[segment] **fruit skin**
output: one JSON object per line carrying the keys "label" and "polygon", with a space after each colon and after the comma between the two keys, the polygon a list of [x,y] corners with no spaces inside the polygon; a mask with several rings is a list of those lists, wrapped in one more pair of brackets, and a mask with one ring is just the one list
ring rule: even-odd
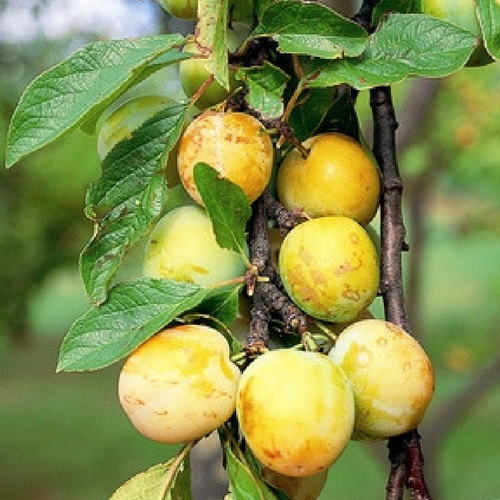
{"label": "fruit skin", "polygon": [[172,15],[179,18],[189,20],[194,20],[196,19],[198,4],[198,0],[156,0],[157,3],[166,11]]}
{"label": "fruit skin", "polygon": [[217,242],[210,219],[203,208],[193,205],[185,205],[177,208],[169,212],[162,217],[153,229],[146,247],[143,271],[146,276],[154,278],[161,278],[194,283],[201,286],[209,286],[244,275],[246,267],[241,255],[231,250],[220,247]]}
{"label": "fruit skin", "polygon": [[312,476],[306,477],[291,477],[280,474],[266,467],[262,467],[261,472],[261,477],[269,484],[275,488],[284,492],[289,500],[316,500],[319,496],[324,488],[328,474],[328,470],[324,470]]}
{"label": "fruit skin", "polygon": [[143,344],[129,356],[122,369],[119,378],[118,390],[120,403],[133,424],[140,433],[153,440],[164,443],[182,443],[202,437],[222,425],[231,415],[235,408],[235,400],[240,371],[229,359],[229,346],[225,339],[218,331],[203,325],[188,324],[164,329]]}
{"label": "fruit skin", "polygon": [[[194,56],[189,59],[184,60],[179,63],[179,74],[181,85],[188,98],[191,98],[197,92],[200,87],[209,77],[211,73],[206,66],[206,59]],[[215,80],[209,85],[195,103],[198,109],[205,109],[219,103],[227,98],[232,90],[236,87],[236,81],[232,73],[230,73],[230,89],[226,89]],[[229,29],[227,32],[227,46],[229,51],[233,52],[238,48],[242,40],[238,33]],[[184,46],[184,51],[199,54],[195,42],[189,42]]]}
{"label": "fruit skin", "polygon": [[260,122],[255,118],[247,114],[239,112],[230,112],[224,113],[213,111],[206,111],[192,122],[188,126],[180,141],[177,163],[180,179],[186,190],[198,204],[202,204],[201,198],[194,182],[193,173],[194,166],[199,162],[205,162],[217,171],[221,177],[226,178],[241,187],[252,203],[265,189],[270,179],[273,165],[273,148],[272,141]]}
{"label": "fruit skin", "polygon": [[312,217],[339,215],[351,217],[362,225],[369,224],[378,209],[380,194],[380,174],[376,164],[357,141],[343,134],[330,132],[314,136],[306,140],[303,144],[309,151],[309,156],[305,159],[297,149],[290,151],[280,165],[277,175],[277,191],[279,199],[287,209],[301,209]]}
{"label": "fruit skin", "polygon": [[250,364],[242,374],[238,388],[236,410],[241,430],[250,448],[258,460],[266,467],[286,476],[305,477],[317,474],[327,469],[341,454],[351,437],[354,419],[354,404],[352,391],[345,375],[328,357],[320,353],[278,349],[264,353]]}
{"label": "fruit skin", "polygon": [[[104,120],[100,128],[97,138],[97,147],[98,155],[101,161],[105,158],[117,143],[125,139],[130,138],[133,132],[148,119],[164,108],[175,104],[174,100],[162,95],[140,95],[132,98],[126,101]],[[174,148],[163,161],[167,183],[170,188],[180,183],[176,163],[176,148]]]}
{"label": "fruit skin", "polygon": [[356,405],[355,438],[381,439],[404,433],[417,427],[421,421],[433,395],[434,389],[434,374],[430,360],[418,342],[405,331],[392,323],[381,320],[373,319],[356,322],[341,333],[329,355],[342,369],[350,380],[354,392]]}
{"label": "fruit skin", "polygon": [[284,240],[279,253],[279,270],[285,288],[293,301],[304,311],[313,317],[327,321],[338,323],[354,320],[361,310],[369,306],[377,294],[379,283],[379,269],[376,250],[367,232],[356,222],[350,218],[339,216],[312,218],[291,230]]}

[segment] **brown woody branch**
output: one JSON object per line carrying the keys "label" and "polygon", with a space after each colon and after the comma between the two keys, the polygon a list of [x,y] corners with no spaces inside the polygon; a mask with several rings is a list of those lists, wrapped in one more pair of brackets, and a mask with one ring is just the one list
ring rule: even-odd
{"label": "brown woody branch", "polygon": [[[381,204],[381,291],[387,320],[400,326],[409,332],[410,328],[404,299],[402,263],[401,254],[407,247],[405,240],[406,234],[402,214],[402,196],[403,186],[397,162],[395,133],[397,125],[390,87],[378,87],[371,90],[370,99],[374,124],[374,154],[381,169],[383,181]],[[387,486],[387,500],[399,500],[403,498],[403,483],[407,487],[413,500],[432,500],[425,482],[423,471],[423,456],[420,445],[420,437],[416,429],[406,434],[390,438],[388,444],[391,469]]]}

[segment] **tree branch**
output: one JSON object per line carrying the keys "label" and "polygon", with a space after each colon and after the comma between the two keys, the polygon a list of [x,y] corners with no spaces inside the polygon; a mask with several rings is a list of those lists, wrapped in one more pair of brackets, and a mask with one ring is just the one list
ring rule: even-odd
{"label": "tree branch", "polygon": [[[401,254],[407,247],[405,240],[406,233],[402,215],[402,198],[403,186],[397,161],[395,132],[397,125],[390,87],[378,87],[370,90],[370,102],[374,124],[374,154],[381,169],[383,181],[381,203],[381,290],[387,320],[392,322],[411,332],[404,300],[402,263]],[[391,469],[387,486],[387,500],[402,500],[404,482],[409,490],[412,500],[431,500],[431,496],[426,485],[423,473],[423,457],[420,445],[420,437],[416,429],[406,434],[390,438],[388,444]]]}

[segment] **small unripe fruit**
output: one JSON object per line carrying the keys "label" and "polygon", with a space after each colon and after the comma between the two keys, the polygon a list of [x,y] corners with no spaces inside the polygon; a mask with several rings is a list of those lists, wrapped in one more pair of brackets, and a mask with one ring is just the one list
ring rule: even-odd
{"label": "small unripe fruit", "polygon": [[316,500],[322,492],[326,482],[328,474],[328,470],[324,470],[312,476],[304,477],[293,477],[280,474],[266,467],[262,467],[261,474],[262,478],[269,484],[275,488],[284,492],[289,500]]}
{"label": "small unripe fruit", "polygon": [[[188,59],[182,60],[179,64],[179,74],[181,85],[188,98],[192,98],[205,81],[212,75],[206,66],[207,61],[199,56],[195,42],[189,42],[184,46],[184,51],[198,54]],[[206,88],[196,101],[196,107],[199,109],[205,109],[219,103],[227,98],[229,94],[236,86],[236,82],[232,73],[230,71],[230,89],[226,89],[215,80]],[[234,30],[227,30],[227,44],[228,50],[232,52],[236,50],[243,39]]]}
{"label": "small unripe fruit", "polygon": [[[135,130],[141,126],[145,121],[164,108],[176,104],[173,100],[165,96],[159,95],[141,95],[126,101],[104,120],[100,128],[97,138],[97,149],[99,158],[103,160],[116,145],[121,141],[130,138]],[[176,163],[176,147],[164,158],[163,163],[165,170],[165,176],[169,187],[179,184],[179,178]]]}
{"label": "small unripe fruit", "polygon": [[209,286],[244,275],[246,267],[241,255],[231,250],[220,247],[216,240],[211,220],[202,208],[194,205],[187,205],[175,209],[163,216],[152,231],[146,248],[144,268],[144,274],[149,277],[169,279],[193,283],[203,286]]}
{"label": "small unripe fruit", "polygon": [[148,340],[129,356],[121,371],[119,379],[119,400],[124,410],[137,430],[150,439],[164,443],[181,443],[200,438],[222,425],[231,415],[235,408],[235,400],[240,371],[229,359],[229,346],[224,337],[217,331],[206,326],[190,324],[165,329]]}
{"label": "small unripe fruit", "polygon": [[174,16],[179,18],[188,20],[192,20],[196,19],[198,4],[198,0],[156,0],[157,3],[167,12]]}
{"label": "small unripe fruit", "polygon": [[216,170],[220,176],[226,178],[241,187],[252,203],[265,189],[270,179],[273,163],[273,148],[272,141],[260,122],[255,118],[245,113],[235,112],[222,113],[208,110],[192,122],[187,128],[180,141],[177,163],[180,178],[186,190],[196,202],[201,204],[202,200],[194,182],[193,173],[194,166],[199,162],[204,162]]}
{"label": "small unripe fruit", "polygon": [[279,269],[283,284],[293,301],[306,313],[316,318],[338,323],[354,320],[361,310],[369,306],[377,294],[379,283],[379,266],[375,248],[367,232],[355,221],[346,217],[332,216],[308,220],[292,229],[284,240],[279,253]]}
{"label": "small unripe fruit", "polygon": [[279,167],[277,177],[277,190],[280,201],[289,209],[301,209],[312,217],[340,215],[352,218],[362,225],[368,224],[374,216],[379,205],[380,185],[378,167],[358,142],[345,135],[331,132],[317,135],[306,140],[303,145],[310,150],[307,159],[296,149],[289,152]]}
{"label": "small unripe fruit", "polygon": [[237,395],[237,415],[243,435],[252,452],[264,466],[286,476],[299,477],[313,476],[327,469],[341,454],[351,437],[354,419],[354,404],[352,391],[342,370],[325,355],[318,353],[278,349],[259,356],[242,374]]}
{"label": "small unripe fruit", "polygon": [[360,321],[351,325],[341,333],[329,355],[342,369],[350,380],[354,392],[356,407],[355,438],[385,438],[407,432],[417,427],[421,421],[433,395],[434,387],[434,376],[431,363],[425,352],[417,341],[405,331],[392,323],[381,320],[372,319]]}

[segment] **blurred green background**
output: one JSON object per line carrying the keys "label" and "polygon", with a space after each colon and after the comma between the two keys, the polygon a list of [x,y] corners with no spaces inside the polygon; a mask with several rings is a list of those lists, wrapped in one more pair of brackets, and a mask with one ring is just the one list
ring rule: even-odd
{"label": "blurred green background", "polygon": [[[468,70],[439,82],[411,81],[394,88],[400,124],[400,165],[405,181],[405,209],[410,251],[404,258],[412,326],[432,358],[437,374],[437,393],[421,430],[426,458],[426,472],[436,497],[442,500],[492,500],[500,495],[500,331],[500,64]],[[83,214],[85,189],[100,175],[94,137],[79,131],[33,155],[11,170],[0,169],[0,312],[0,500],[104,500],[130,476],[168,458],[174,450],[145,440],[132,429],[118,404],[116,393],[118,366],[87,374],[55,374],[58,347],[71,322],[88,308],[77,270],[77,256],[93,230]],[[37,74],[86,42],[103,36],[125,36],[131,28],[126,16],[140,7],[144,27],[133,27],[153,31],[169,25],[152,2],[113,1],[113,18],[98,10],[92,14],[104,18],[92,28],[73,24],[59,32],[62,3],[57,0],[29,1],[24,4],[32,18],[32,31],[17,38],[6,29],[19,15],[19,3],[0,0],[0,151],[3,156],[9,117],[25,85]],[[383,496],[388,469],[384,445],[353,442],[332,469],[322,499],[358,500]],[[370,131],[367,96],[360,95],[359,109],[368,138]],[[160,76],[145,84],[168,93],[178,92]],[[380,302],[372,308],[377,316],[382,315]],[[94,9],[91,2],[84,2],[86,11]]]}

